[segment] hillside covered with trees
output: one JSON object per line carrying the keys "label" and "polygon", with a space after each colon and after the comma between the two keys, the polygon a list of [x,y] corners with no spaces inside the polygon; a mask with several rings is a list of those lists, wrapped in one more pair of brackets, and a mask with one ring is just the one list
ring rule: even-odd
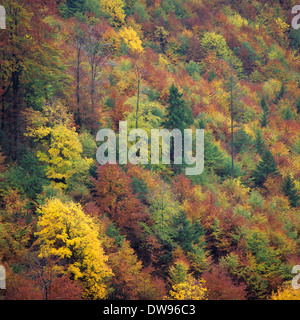
{"label": "hillside covered with trees", "polygon": [[[230,0],[4,0],[0,3],[6,8],[6,30],[0,30],[0,263],[6,269],[6,290],[0,290],[0,299],[8,300],[51,299],[206,299],[210,300],[255,299],[300,299],[300,292],[291,287],[292,267],[300,264],[300,31],[291,27],[293,0]],[[184,173],[188,164],[99,164],[96,160],[97,147],[96,134],[100,129],[109,128],[118,134],[120,121],[127,121],[128,129],[142,128],[150,135],[151,129],[204,129],[204,171],[199,175],[189,176]]]}

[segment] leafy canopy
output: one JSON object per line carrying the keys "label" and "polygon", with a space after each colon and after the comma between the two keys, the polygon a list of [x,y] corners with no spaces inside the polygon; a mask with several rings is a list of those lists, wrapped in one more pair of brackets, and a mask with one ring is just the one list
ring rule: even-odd
{"label": "leafy canopy", "polygon": [[106,279],[113,275],[111,270],[107,265],[108,258],[103,251],[102,244],[99,238],[99,227],[93,219],[84,213],[81,206],[72,202],[64,203],[60,200],[54,198],[42,206],[38,209],[39,217],[37,225],[37,234],[38,238],[36,242],[40,247],[40,257],[59,257],[63,264],[65,260],[67,272],[71,273],[75,280],[80,279],[84,287],[84,296],[95,299],[103,299],[108,295]]}

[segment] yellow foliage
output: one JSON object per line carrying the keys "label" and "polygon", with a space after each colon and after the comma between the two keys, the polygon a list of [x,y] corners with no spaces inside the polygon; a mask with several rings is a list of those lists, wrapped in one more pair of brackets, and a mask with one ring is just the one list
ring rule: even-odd
{"label": "yellow foliage", "polygon": [[275,293],[276,292],[272,292],[270,299],[271,300],[300,300],[300,290],[293,289],[291,283],[285,283],[282,288],[281,288]]}
{"label": "yellow foliage", "polygon": [[285,53],[284,49],[276,45],[272,45],[268,54],[268,58],[271,60],[278,59],[276,60],[281,60],[283,57],[284,59]]}
{"label": "yellow foliage", "polygon": [[84,285],[84,297],[104,299],[107,295],[107,288],[105,279],[113,275],[111,270],[106,264],[107,258],[104,253],[101,242],[98,237],[99,233],[99,229],[93,219],[85,214],[80,205],[72,202],[63,203],[58,199],[52,199],[38,209],[39,217],[37,225],[37,233],[38,239],[36,243],[40,245],[40,257],[56,256],[68,262],[67,274],[69,272],[73,275],[75,280],[80,279]]}
{"label": "yellow foliage", "polygon": [[26,121],[28,125],[26,129],[27,129],[28,133],[24,134],[30,137],[34,138],[35,141],[40,141],[48,136],[51,132],[51,128],[57,125],[63,125],[67,127],[71,127],[72,123],[72,119],[68,112],[67,108],[63,105],[59,103],[55,104],[44,105],[42,111],[38,111],[31,109],[26,109],[25,115]]}
{"label": "yellow foliage", "polygon": [[[264,95],[268,97],[269,99],[270,100],[274,100],[279,92],[281,87],[281,83],[279,80],[270,78],[272,79],[265,82],[263,86],[263,91]],[[270,57],[269,57],[270,59],[272,58]]]}
{"label": "yellow foliage", "polygon": [[287,32],[290,28],[290,25],[285,22],[280,18],[276,18],[278,19],[275,19],[276,23],[281,31],[283,32]]}
{"label": "yellow foliage", "polygon": [[255,139],[255,132],[253,128],[250,123],[245,123],[247,124],[243,124],[243,130],[253,139]]}
{"label": "yellow foliage", "polygon": [[236,178],[238,179],[228,179],[224,181],[223,185],[224,189],[228,196],[230,196],[237,202],[245,202],[247,199],[248,193],[249,195],[250,188],[246,187],[243,186],[241,182],[240,178]]}
{"label": "yellow foliage", "polygon": [[176,63],[179,61],[179,57],[180,43],[176,37],[171,36],[171,37],[168,38],[168,43],[166,49],[166,54],[170,60],[174,63]]}
{"label": "yellow foliage", "polygon": [[244,18],[239,15],[241,14],[236,13],[235,14],[228,17],[229,22],[234,25],[238,27],[239,28],[240,28],[244,25],[246,26],[248,25],[248,21]]}
{"label": "yellow foliage", "polygon": [[115,26],[119,26],[125,23],[125,10],[124,12],[125,2],[122,0],[101,0],[101,9],[106,13],[110,15],[113,23],[114,23]]}
{"label": "yellow foliage", "polygon": [[182,35],[187,38],[192,38],[193,37],[193,33],[192,30],[187,30],[189,29],[184,28],[182,32]]}
{"label": "yellow foliage", "polygon": [[120,30],[119,35],[124,41],[127,45],[129,49],[130,49],[134,52],[141,52],[144,50],[142,46],[142,42],[139,37],[136,31],[130,26],[128,27],[124,27]]}
{"label": "yellow foliage", "polygon": [[221,35],[214,32],[205,32],[202,38],[202,42],[201,44],[204,50],[207,52],[214,51],[218,58],[225,59],[232,55],[232,53],[230,49],[227,45],[225,38]]}
{"label": "yellow foliage", "polygon": [[170,64],[166,57],[164,55],[160,54],[159,55],[159,60],[158,58],[159,66],[164,67],[168,67]]}
{"label": "yellow foliage", "polygon": [[[49,179],[54,179],[63,180],[67,183],[70,178],[75,174],[83,175],[86,174],[93,160],[81,156],[83,150],[77,133],[74,126],[72,126],[72,120],[65,107],[60,105],[50,105],[48,106],[44,106],[42,112],[32,110],[26,114],[28,124],[27,129],[27,135],[34,138],[34,140],[40,142],[43,147],[37,151],[37,158],[46,164],[46,174]],[[64,188],[67,184],[61,183],[56,184],[62,188]]]}
{"label": "yellow foliage", "polygon": [[185,281],[174,285],[173,286],[169,293],[171,300],[204,300],[206,299],[207,289],[205,286],[205,280],[203,279],[196,280],[192,275],[188,274],[186,277]]}

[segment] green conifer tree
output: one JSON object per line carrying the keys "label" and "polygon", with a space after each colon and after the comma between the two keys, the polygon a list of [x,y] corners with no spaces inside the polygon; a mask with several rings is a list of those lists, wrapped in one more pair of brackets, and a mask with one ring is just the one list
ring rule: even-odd
{"label": "green conifer tree", "polygon": [[276,96],[274,103],[276,103],[276,105],[283,96],[285,92],[285,86],[284,82],[282,82],[281,87],[279,92]]}
{"label": "green conifer tree", "polygon": [[86,0],[66,0],[67,10],[68,8],[68,13],[69,15],[73,15],[78,12],[82,12],[84,8]]}
{"label": "green conifer tree", "polygon": [[253,173],[254,181],[256,186],[262,186],[266,180],[269,175],[276,175],[278,174],[277,165],[273,156],[270,150],[266,149],[263,154],[261,160],[258,164],[255,171]]}
{"label": "green conifer tree", "polygon": [[255,142],[254,140],[254,145],[256,149],[257,152],[262,156],[264,151],[266,147],[264,142],[264,138],[263,137],[262,132],[261,130],[257,130],[256,133]]}
{"label": "green conifer tree", "polygon": [[174,217],[174,226],[176,231],[175,232],[173,236],[173,239],[181,245],[182,249],[186,252],[193,250],[193,244],[198,244],[201,236],[205,234],[205,231],[203,225],[202,227],[198,221],[197,221],[193,223],[190,221],[184,212],[181,212],[178,216]]}
{"label": "green conifer tree", "polygon": [[261,106],[263,110],[263,112],[259,120],[261,125],[261,127],[266,127],[269,123],[270,111],[265,98],[264,95],[261,100]]}
{"label": "green conifer tree", "polygon": [[299,204],[300,196],[297,191],[295,184],[290,174],[288,175],[287,175],[283,182],[282,187],[282,189],[284,193],[289,199],[289,201],[292,207],[297,207]]}
{"label": "green conifer tree", "polygon": [[[193,122],[193,118],[191,110],[187,107],[185,102],[183,98],[182,99],[183,94],[179,92],[177,87],[173,83],[169,91],[168,106],[166,109],[167,111],[166,120],[163,124],[164,128],[171,130],[174,129],[179,129],[183,135],[184,130],[189,128]],[[170,152],[170,157],[173,171],[180,174],[181,168],[180,164],[179,166],[174,164],[174,139],[175,138],[171,137]]]}
{"label": "green conifer tree", "polygon": [[298,114],[300,114],[300,98],[299,98],[296,105],[297,113]]}
{"label": "green conifer tree", "polygon": [[191,110],[187,107],[185,102],[183,98],[182,99],[183,94],[179,92],[177,87],[173,83],[170,89],[169,94],[167,112],[166,120],[164,123],[164,127],[171,130],[175,128],[180,129],[183,134],[183,130],[189,128],[193,122],[193,118]]}

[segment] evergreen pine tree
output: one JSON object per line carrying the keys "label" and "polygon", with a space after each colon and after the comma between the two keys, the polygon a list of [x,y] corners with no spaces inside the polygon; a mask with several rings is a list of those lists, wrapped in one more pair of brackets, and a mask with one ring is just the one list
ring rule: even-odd
{"label": "evergreen pine tree", "polygon": [[167,111],[166,121],[164,123],[164,127],[171,130],[175,128],[180,129],[183,134],[183,130],[189,128],[193,122],[193,118],[191,110],[187,107],[183,98],[182,99],[183,94],[180,93],[173,83],[169,91],[168,106],[166,109]]}
{"label": "evergreen pine tree", "polygon": [[[187,107],[185,102],[182,96],[184,95],[180,93],[173,83],[169,91],[168,106],[166,109],[167,110],[166,121],[162,124],[165,128],[170,130],[175,129],[179,129],[183,135],[184,130],[189,128],[193,122],[193,118],[191,110]],[[175,138],[171,137],[170,152],[170,157],[173,171],[180,174],[181,168],[180,164],[179,166],[174,164],[174,139]]]}
{"label": "evergreen pine tree", "polygon": [[263,95],[261,101],[261,106],[264,111],[267,107],[267,104],[266,99]]}
{"label": "evergreen pine tree", "polygon": [[269,111],[263,111],[263,113],[260,119],[259,119],[261,126],[262,127],[266,127],[269,123]]}
{"label": "evergreen pine tree", "polygon": [[298,114],[300,114],[300,98],[299,98],[296,105],[297,113]]}
{"label": "evergreen pine tree", "polygon": [[254,181],[257,186],[262,186],[266,180],[269,175],[274,175],[278,174],[277,165],[273,156],[270,150],[266,149],[263,154],[261,160],[258,164],[255,171],[253,172],[254,180]]}
{"label": "evergreen pine tree", "polygon": [[264,95],[261,100],[261,106],[263,110],[263,112],[261,118],[259,120],[262,127],[266,127],[268,125],[269,121],[270,111],[265,98]]}
{"label": "evergreen pine tree", "polygon": [[287,175],[283,182],[282,187],[282,189],[284,193],[289,199],[289,201],[292,207],[297,207],[299,204],[300,196],[297,191],[295,184],[295,183],[292,179],[291,174]]}
{"label": "evergreen pine tree", "polygon": [[135,177],[133,177],[132,180],[132,185],[133,193],[138,195],[137,196],[137,197],[143,204],[147,205],[148,203],[147,197],[149,193],[149,191],[146,181],[145,183],[145,179],[142,179],[140,180]]}
{"label": "evergreen pine tree", "polygon": [[191,251],[193,247],[192,245],[194,244],[198,244],[201,236],[205,234],[204,226],[203,228],[198,221],[191,223],[184,212],[181,212],[178,216],[174,217],[174,226],[176,231],[174,235],[173,234],[173,239],[181,245],[182,249],[186,252]]}
{"label": "evergreen pine tree", "polygon": [[85,0],[66,0],[66,3],[68,10],[69,15],[73,15],[77,12],[83,12],[85,4]]}
{"label": "evergreen pine tree", "polygon": [[282,98],[285,92],[285,86],[284,82],[282,82],[281,87],[279,92],[276,96],[274,103],[276,103],[276,105],[281,98]]}
{"label": "evergreen pine tree", "polygon": [[255,147],[257,152],[262,156],[266,147],[264,141],[263,136],[261,130],[257,130],[256,133],[256,135],[254,143]]}

